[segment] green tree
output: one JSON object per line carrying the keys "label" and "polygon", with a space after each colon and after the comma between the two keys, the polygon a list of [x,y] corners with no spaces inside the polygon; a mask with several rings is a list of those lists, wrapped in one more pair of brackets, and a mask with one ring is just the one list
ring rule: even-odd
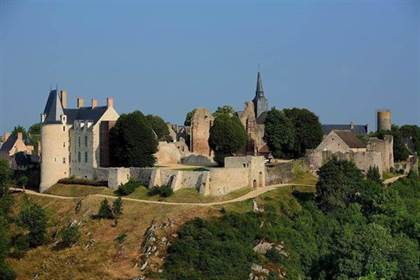
{"label": "green tree", "polygon": [[23,140],[26,141],[27,139],[27,133],[26,129],[22,126],[18,125],[17,127],[16,125],[12,131],[11,135],[17,137],[18,133],[21,132],[23,137]]}
{"label": "green tree", "polygon": [[72,224],[71,224],[58,233],[59,238],[60,236],[61,241],[59,245],[60,246],[64,248],[66,247],[70,247],[77,243],[81,237],[81,233],[78,225]]}
{"label": "green tree", "polygon": [[119,197],[113,201],[112,207],[112,211],[115,217],[116,216],[120,216],[122,214],[123,208],[123,203],[121,197]]}
{"label": "green tree", "polygon": [[0,280],[11,280],[16,278],[15,274],[11,268],[6,264],[5,259],[7,256],[9,252],[10,244],[10,237],[8,220],[0,213]]}
{"label": "green tree", "polygon": [[402,135],[403,139],[407,139],[411,140],[414,146],[414,149],[417,153],[417,155],[420,155],[420,127],[416,125],[404,125],[400,127],[401,137]]}
{"label": "green tree", "polygon": [[37,147],[38,144],[41,138],[41,128],[42,124],[40,123],[35,123],[37,124],[33,124],[28,130],[28,139],[29,143]]}
{"label": "green tree", "polygon": [[111,208],[107,199],[103,199],[105,200],[102,200],[97,214],[96,213],[95,218],[104,219],[110,219],[114,218],[114,216]]}
{"label": "green tree", "polygon": [[26,198],[18,217],[17,224],[29,231],[28,238],[29,243],[31,247],[36,247],[45,243],[47,239],[47,216],[43,208],[37,204]]}
{"label": "green tree", "polygon": [[288,157],[292,152],[295,137],[294,136],[295,132],[294,129],[293,124],[287,116],[282,112],[274,108],[272,108],[267,114],[265,122],[265,133],[264,138],[274,157],[277,158]]}
{"label": "green tree", "polygon": [[225,156],[232,156],[243,151],[245,147],[247,141],[247,137],[246,132],[238,117],[236,116],[231,116],[227,114],[221,114],[215,118],[214,125],[210,129],[209,146],[214,150],[215,154],[215,160],[221,165],[223,165]]}
{"label": "green tree", "polygon": [[222,114],[226,114],[230,116],[234,116],[235,115],[235,111],[232,106],[227,105],[223,105],[225,106],[218,107],[216,111],[213,114],[213,115],[215,118],[221,115]]}
{"label": "green tree", "polygon": [[330,211],[339,208],[344,208],[350,203],[356,201],[356,193],[361,189],[363,182],[363,176],[361,171],[355,166],[353,162],[334,159],[332,159],[321,167],[318,172],[319,179],[316,185],[316,197],[318,205],[323,211]]}
{"label": "green tree", "polygon": [[192,117],[196,110],[197,109],[193,109],[193,110],[187,113],[186,116],[184,123],[185,126],[191,126],[191,121]]}
{"label": "green tree", "polygon": [[10,181],[12,174],[12,172],[9,166],[7,161],[3,160],[0,159],[0,198],[8,194]]}
{"label": "green tree", "polygon": [[157,151],[158,142],[153,131],[147,122],[143,114],[139,111],[134,111],[136,112],[121,115],[117,122],[110,132],[110,139],[111,161],[113,166],[134,167],[140,167],[153,166],[155,162],[155,158],[154,155]]}
{"label": "green tree", "polygon": [[375,273],[378,279],[395,279],[398,269],[397,263],[393,260],[394,242],[393,238],[386,228],[376,224],[367,224],[357,225],[345,224],[335,236],[336,238],[332,244],[334,257],[333,264],[333,275],[332,279],[353,279]]}
{"label": "green tree", "polygon": [[2,214],[6,216],[8,215],[11,207],[13,203],[13,198],[9,193],[9,187],[11,180],[12,172],[9,166],[7,161],[3,160],[0,159],[0,215]]}
{"label": "green tree", "polygon": [[318,117],[312,112],[306,109],[292,108],[294,109],[284,109],[284,112],[287,118],[289,118],[293,125],[294,129],[294,137],[293,154],[295,158],[301,157],[305,155],[307,149],[313,149],[317,147],[321,142],[323,138],[323,133],[321,125]]}
{"label": "green tree", "polygon": [[380,184],[382,183],[381,176],[379,170],[380,169],[376,166],[372,167],[373,166],[369,167],[367,174],[367,179]]}
{"label": "green tree", "polygon": [[169,130],[167,125],[164,120],[160,117],[156,115],[147,115],[146,118],[146,120],[156,134],[159,141],[165,141],[168,139],[169,135]]}

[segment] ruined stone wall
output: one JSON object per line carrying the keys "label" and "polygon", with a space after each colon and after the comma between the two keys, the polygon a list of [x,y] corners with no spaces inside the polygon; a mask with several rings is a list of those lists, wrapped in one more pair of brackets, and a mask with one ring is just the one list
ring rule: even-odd
{"label": "ruined stone wall", "polygon": [[209,170],[197,171],[182,170],[159,168],[95,168],[95,178],[102,181],[108,181],[108,187],[115,189],[121,184],[128,182],[131,179],[138,181],[142,184],[149,187],[169,185],[175,191],[184,188],[191,188],[195,189],[204,195],[213,195],[211,196],[223,195],[244,187],[261,187],[265,186],[265,166],[263,157],[256,157],[249,156],[245,157],[226,157],[225,168],[210,168]]}
{"label": "ruined stone wall", "polygon": [[191,152],[200,155],[209,156],[213,155],[209,145],[208,141],[210,134],[210,129],[213,124],[214,118],[208,110],[204,108],[197,108],[194,113],[191,120],[190,150]]}
{"label": "ruined stone wall", "polygon": [[385,135],[384,139],[373,138],[375,137],[370,138],[367,145],[367,149],[368,151],[377,152],[381,153],[382,159],[382,164],[384,171],[390,171],[394,166],[393,144],[393,137],[390,135]]}
{"label": "ruined stone wall", "polygon": [[293,180],[295,176],[294,177],[293,168],[293,161],[289,161],[291,162],[287,162],[271,165],[267,165],[266,168],[266,174],[265,178],[266,182],[266,185],[270,185],[281,184],[289,182]]}
{"label": "ruined stone wall", "polygon": [[248,137],[248,141],[246,149],[246,154],[258,155],[259,150],[265,145],[265,141],[263,140],[264,134],[264,125],[260,124],[257,124],[257,120],[255,114],[254,106],[253,102],[250,101],[245,103],[244,111],[242,111],[239,115],[240,120],[246,131]]}
{"label": "ruined stone wall", "polygon": [[210,183],[209,187],[207,191],[202,191],[203,194],[207,195],[216,196],[225,195],[233,191],[246,187],[250,187],[249,182],[249,174],[248,169],[244,168],[210,168]]}
{"label": "ruined stone wall", "polygon": [[360,152],[355,152],[351,151],[345,152],[338,152],[334,153],[330,151],[322,151],[314,150],[307,155],[307,161],[309,165],[312,170],[317,170],[324,164],[335,157],[339,160],[345,160],[354,162],[357,168],[361,169],[362,171],[367,172],[370,167],[378,167],[380,174],[382,174],[384,170],[382,163],[382,158],[381,153],[372,151]]}
{"label": "ruined stone wall", "polygon": [[158,146],[158,150],[154,155],[156,158],[156,165],[163,166],[180,163],[181,159],[181,154],[174,142],[168,143],[165,141],[160,141]]}

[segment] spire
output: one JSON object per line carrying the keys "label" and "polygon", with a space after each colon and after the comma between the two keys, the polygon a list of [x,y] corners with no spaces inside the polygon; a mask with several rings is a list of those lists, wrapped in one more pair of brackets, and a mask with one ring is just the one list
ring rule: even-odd
{"label": "spire", "polygon": [[260,72],[258,72],[257,77],[256,93],[256,97],[264,96],[264,92],[263,89],[262,80]]}
{"label": "spire", "polygon": [[268,102],[264,94],[264,92],[262,82],[261,74],[262,73],[258,72],[257,77],[256,93],[253,100],[255,113],[257,120],[264,112],[268,111]]}
{"label": "spire", "polygon": [[50,91],[46,106],[45,107],[44,111],[45,121],[50,123],[59,122],[61,117],[64,113],[59,94],[59,91],[56,89]]}

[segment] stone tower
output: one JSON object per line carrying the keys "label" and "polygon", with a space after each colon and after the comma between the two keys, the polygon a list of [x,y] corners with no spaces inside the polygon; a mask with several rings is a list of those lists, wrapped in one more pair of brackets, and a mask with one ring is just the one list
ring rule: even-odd
{"label": "stone tower", "polygon": [[56,183],[59,179],[69,177],[70,173],[69,158],[69,125],[67,125],[67,117],[64,113],[64,109],[67,104],[67,94],[63,91],[56,90],[50,91],[46,106],[41,117],[42,126],[41,131],[41,143],[42,147],[41,154],[41,176],[40,191],[42,192],[52,185]]}
{"label": "stone tower", "polygon": [[208,141],[210,134],[210,129],[213,124],[214,118],[208,110],[204,108],[197,108],[194,113],[191,119],[191,123],[190,146],[190,151],[193,153],[210,157],[212,156],[212,152],[210,147]]}
{"label": "stone tower", "polygon": [[377,112],[377,131],[378,131],[382,130],[387,131],[391,130],[391,111],[389,110],[381,110]]}
{"label": "stone tower", "polygon": [[257,78],[256,93],[254,98],[252,101],[254,104],[255,109],[255,113],[257,120],[261,115],[261,114],[267,111],[268,111],[268,102],[266,97],[265,97],[263,88],[261,75],[258,71]]}

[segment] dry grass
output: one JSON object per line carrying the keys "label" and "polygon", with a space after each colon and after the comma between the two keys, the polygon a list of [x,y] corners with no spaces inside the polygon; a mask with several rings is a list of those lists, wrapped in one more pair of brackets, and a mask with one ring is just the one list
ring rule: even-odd
{"label": "dry grass", "polygon": [[[45,208],[49,217],[49,235],[53,236],[54,231],[73,220],[81,221],[82,237],[80,243],[71,248],[58,251],[54,250],[52,245],[53,239],[47,245],[31,250],[22,259],[7,259],[16,272],[19,279],[32,279],[37,274],[39,279],[131,279],[139,274],[139,270],[136,266],[136,260],[138,252],[144,233],[153,220],[159,221],[170,219],[178,226],[195,217],[204,217],[218,215],[218,210],[209,208],[188,206],[150,205],[136,202],[125,201],[123,205],[123,214],[114,228],[112,220],[95,220],[90,217],[98,210],[101,198],[88,196],[82,200],[82,206],[79,212],[75,214],[75,207],[78,200],[64,200],[34,196],[30,196],[31,199]],[[116,258],[117,248],[114,239],[123,232],[128,236],[124,243],[122,256]],[[21,202],[23,194],[15,195],[16,203],[15,213]],[[87,243],[94,241],[94,245],[86,248]]]}
{"label": "dry grass", "polygon": [[181,189],[175,192],[169,197],[160,197],[159,195],[151,196],[148,195],[148,189],[145,187],[138,187],[136,191],[129,195],[128,197],[132,198],[148,200],[159,201],[174,202],[191,203],[203,203],[223,201],[233,199],[241,196],[251,191],[253,189],[245,187],[230,193],[224,196],[204,196],[200,194],[197,190],[193,189]]}
{"label": "dry grass", "polygon": [[93,194],[103,194],[112,195],[113,191],[105,186],[103,187],[85,185],[69,184],[65,184],[57,183],[46,191],[45,193],[63,196],[72,197],[81,197]]}

